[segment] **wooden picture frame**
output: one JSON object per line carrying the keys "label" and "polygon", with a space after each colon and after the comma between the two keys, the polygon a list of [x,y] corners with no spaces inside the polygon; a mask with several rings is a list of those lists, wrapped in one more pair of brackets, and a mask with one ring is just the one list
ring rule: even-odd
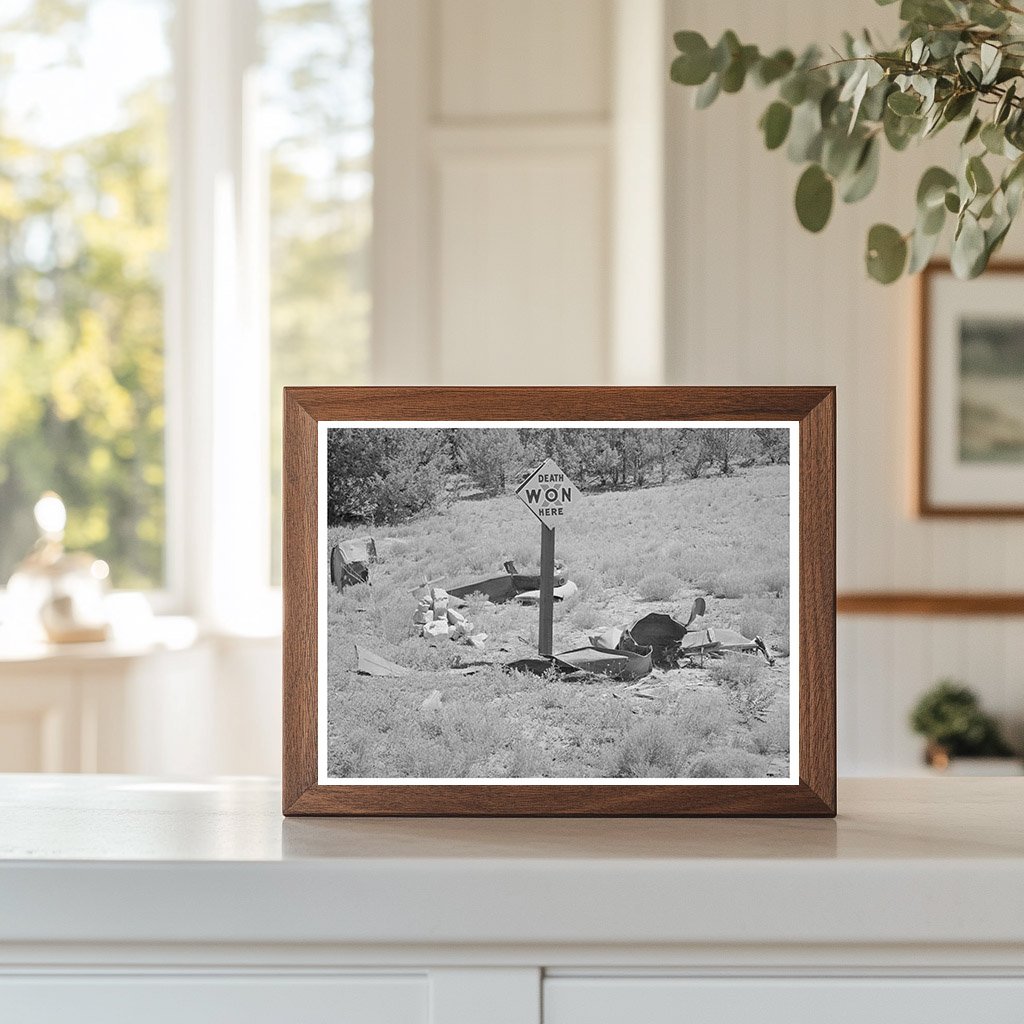
{"label": "wooden picture frame", "polygon": [[[954,362],[961,357],[954,347],[949,317],[960,315],[960,346],[964,344],[963,330],[970,317],[998,319],[1011,314],[1024,333],[1024,310],[1017,314],[1019,295],[1013,293],[1006,278],[1015,276],[1017,293],[1024,282],[1024,261],[991,262],[982,278],[965,282],[956,280],[947,261],[934,261],[920,273],[917,284],[916,390],[917,394],[916,436],[914,440],[913,510],[921,518],[1003,518],[1024,516],[1024,459],[1014,464],[987,463],[980,456],[974,464],[964,461],[957,467],[956,442],[952,432],[959,430],[961,459],[969,426],[965,424],[962,404],[959,413],[953,408],[958,398],[963,404],[964,370]],[[1006,298],[1000,310],[996,295],[1005,289]],[[1005,493],[1008,481],[1014,494]],[[952,380],[956,374],[960,392]]]}
{"label": "wooden picture frame", "polygon": [[[283,542],[284,657],[283,664],[283,811],[285,815],[501,816],[834,816],[836,812],[835,635],[835,389],[830,387],[470,388],[432,387],[286,388],[284,393]],[[583,784],[565,784],[553,779],[424,782],[399,778],[366,782],[321,776],[319,736],[327,712],[319,705],[320,599],[329,553],[320,532],[327,517],[321,482],[326,462],[326,429],[353,430],[348,425],[476,424],[522,424],[567,428],[605,425],[612,430],[645,423],[653,430],[687,423],[695,433],[722,423],[737,429],[759,424],[790,431],[793,469],[787,470],[790,550],[800,553],[791,571],[799,601],[793,598],[798,676],[795,680],[796,759],[790,746],[790,776],[733,783],[723,778],[701,786],[686,778],[588,780]]]}

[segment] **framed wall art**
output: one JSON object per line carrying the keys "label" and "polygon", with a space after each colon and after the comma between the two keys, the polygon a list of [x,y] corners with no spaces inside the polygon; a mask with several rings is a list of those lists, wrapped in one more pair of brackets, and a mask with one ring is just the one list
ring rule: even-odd
{"label": "framed wall art", "polygon": [[916,508],[920,516],[1024,516],[1024,263],[992,263],[982,277],[968,281],[957,280],[946,263],[933,263],[922,273],[919,286],[918,393]]}
{"label": "framed wall art", "polygon": [[692,815],[832,816],[835,812],[835,393],[829,388],[334,388],[286,388],[284,408],[284,813],[290,815],[669,816]]}

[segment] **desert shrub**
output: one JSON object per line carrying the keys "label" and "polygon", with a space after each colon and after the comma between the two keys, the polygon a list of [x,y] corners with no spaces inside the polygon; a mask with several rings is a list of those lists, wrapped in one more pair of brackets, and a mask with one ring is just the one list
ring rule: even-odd
{"label": "desert shrub", "polygon": [[763,596],[748,595],[740,600],[734,610],[736,626],[741,633],[748,637],[760,636],[777,638],[788,637],[789,625],[788,599]]}
{"label": "desert shrub", "polygon": [[545,685],[541,691],[540,696],[540,703],[542,708],[548,710],[565,708],[569,702],[569,696],[566,685],[552,682]]}
{"label": "desert shrub", "polygon": [[765,568],[760,571],[756,579],[756,586],[758,591],[764,593],[770,593],[780,596],[788,594],[790,582],[789,569],[784,565]]}
{"label": "desert shrub", "polygon": [[536,778],[543,777],[546,768],[545,759],[534,744],[522,740],[513,744],[509,757],[507,772],[509,777],[518,778]]}
{"label": "desert shrub", "polygon": [[788,708],[781,702],[776,702],[775,706],[764,722],[754,723],[750,731],[751,745],[756,753],[763,754],[777,753],[781,751],[789,751],[789,725]]}
{"label": "desert shrub", "polygon": [[761,681],[746,689],[739,688],[730,692],[730,701],[742,722],[749,727],[756,723],[764,722],[775,703],[777,691],[771,681]]}
{"label": "desert shrub", "polygon": [[579,601],[569,612],[567,619],[568,623],[577,629],[586,630],[596,627],[602,621],[602,615],[592,604],[586,601]]}
{"label": "desert shrub", "polygon": [[734,747],[722,747],[696,754],[689,762],[687,766],[686,776],[693,778],[746,778],[765,777],[769,765],[766,758],[754,753]]}
{"label": "desert shrub", "polygon": [[628,778],[665,777],[677,777],[682,766],[683,754],[680,748],[679,735],[672,722],[659,718],[650,718],[636,723],[627,731],[616,753],[613,776]]}
{"label": "desert shrub", "polygon": [[759,657],[741,654],[728,654],[720,659],[712,661],[708,664],[708,670],[713,681],[729,689],[749,688],[760,681],[763,672],[764,664]]}
{"label": "desert shrub", "polygon": [[678,577],[666,572],[656,572],[641,579],[636,587],[642,600],[649,601],[659,601],[668,600],[675,596],[682,587],[682,583]]}
{"label": "desert shrub", "polygon": [[382,638],[388,644],[398,644],[416,634],[417,628],[413,621],[416,606],[415,601],[408,593],[394,592],[375,601],[373,612]]}
{"label": "desert shrub", "polygon": [[332,736],[330,744],[330,759],[329,772],[333,775],[351,777],[361,777],[372,776],[375,766],[376,757],[377,737],[371,729],[363,727],[357,727],[343,737]]}
{"label": "desert shrub", "polygon": [[776,699],[777,689],[772,680],[764,676],[764,663],[756,656],[737,654],[726,656],[719,661],[711,662],[710,673],[713,680],[726,689],[729,703],[743,724],[749,726],[756,722],[764,722]]}

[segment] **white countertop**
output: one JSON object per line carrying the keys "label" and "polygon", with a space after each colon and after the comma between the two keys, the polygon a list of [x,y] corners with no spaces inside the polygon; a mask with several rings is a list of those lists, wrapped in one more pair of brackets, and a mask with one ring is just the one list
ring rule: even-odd
{"label": "white countertop", "polygon": [[551,819],[282,819],[278,785],[244,778],[183,783],[123,776],[0,776],[0,942],[246,942],[472,946],[522,944],[902,943],[1020,947],[1024,938],[1024,779],[843,780],[837,820]]}

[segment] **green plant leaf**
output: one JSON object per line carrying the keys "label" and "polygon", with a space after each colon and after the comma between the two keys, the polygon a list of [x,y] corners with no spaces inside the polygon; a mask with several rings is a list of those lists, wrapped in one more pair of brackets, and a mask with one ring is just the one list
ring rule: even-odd
{"label": "green plant leaf", "polygon": [[994,183],[991,175],[980,156],[973,156],[968,161],[965,174],[968,182],[977,194],[988,195],[994,190]]}
{"label": "green plant leaf", "polygon": [[803,173],[798,182],[795,197],[795,205],[798,218],[804,228],[815,233],[821,231],[827,223],[831,214],[834,196],[833,183],[818,164],[811,164]]}
{"label": "green plant leaf", "polygon": [[907,273],[915,274],[922,270],[930,261],[936,249],[941,236],[941,231],[930,233],[924,231],[919,227],[914,230],[911,240]]}
{"label": "green plant leaf", "polygon": [[770,56],[762,57],[753,68],[753,77],[757,84],[763,87],[783,78],[791,71],[795,64],[795,58],[792,52],[782,48]]}
{"label": "green plant leaf", "polygon": [[986,261],[986,244],[985,233],[977,219],[969,211],[965,211],[961,219],[957,232],[954,237],[951,255],[951,264],[954,274],[962,280],[973,278],[983,269]]}
{"label": "green plant leaf", "polygon": [[700,86],[697,90],[694,97],[694,104],[697,109],[705,109],[711,105],[720,93],[720,76],[717,74],[712,74],[705,83]]}
{"label": "green plant leaf", "polygon": [[691,31],[675,32],[674,39],[680,55],[673,60],[670,73],[672,80],[684,85],[702,85],[711,74],[711,51],[705,38],[699,33]]}
{"label": "green plant leaf", "polygon": [[711,55],[712,71],[721,74],[730,66],[735,56],[741,50],[742,46],[736,34],[731,30],[726,30],[723,34],[714,48]]}
{"label": "green plant leaf", "polygon": [[754,65],[759,58],[759,52],[757,48],[752,46],[743,46],[735,55],[730,65],[721,74],[721,87],[723,92],[734,93],[742,89],[748,72]]}
{"label": "green plant leaf", "polygon": [[1011,82],[1007,87],[1003,95],[997,104],[994,116],[994,123],[1001,124],[1008,119],[1013,109],[1012,105],[1016,95],[1016,82]]}
{"label": "green plant leaf", "polygon": [[1005,141],[1005,134],[1003,128],[999,125],[991,122],[985,124],[982,128],[980,134],[980,138],[987,151],[995,155],[1002,155],[1004,151]]}
{"label": "green plant leaf", "polygon": [[791,125],[793,112],[791,107],[780,101],[774,101],[766,110],[762,116],[760,125],[764,133],[766,149],[773,150],[779,148],[785,141]]}
{"label": "green plant leaf", "polygon": [[792,162],[797,163],[816,160],[820,157],[822,149],[822,126],[818,102],[807,100],[794,110],[788,138],[787,155]]}
{"label": "green plant leaf", "polygon": [[947,191],[956,184],[957,180],[953,174],[941,167],[934,166],[927,169],[923,174],[918,187],[916,199],[918,208],[924,212],[944,204]]}
{"label": "green plant leaf", "polygon": [[918,112],[920,105],[920,98],[913,94],[896,91],[889,95],[888,100],[888,107],[893,113],[901,116],[912,115]]}
{"label": "green plant leaf", "polygon": [[795,108],[803,103],[807,97],[807,76],[801,71],[796,71],[787,76],[780,87],[779,94],[780,98]]}
{"label": "green plant leaf", "polygon": [[990,41],[986,41],[981,45],[979,54],[983,76],[981,82],[982,86],[989,86],[995,82],[1002,64],[1003,55],[1001,48]]}
{"label": "green plant leaf", "polygon": [[851,137],[838,126],[832,126],[822,131],[822,149],[820,162],[827,174],[838,179],[854,169],[862,153],[865,142],[863,131],[857,136]]}
{"label": "green plant leaf", "polygon": [[976,138],[980,133],[983,123],[976,115],[970,122],[961,142],[961,146],[966,146]]}
{"label": "green plant leaf", "polygon": [[869,275],[875,280],[883,284],[891,283],[900,277],[907,261],[907,242],[897,229],[888,224],[876,224],[869,230],[867,242],[866,265]]}
{"label": "green plant leaf", "polygon": [[842,191],[842,198],[845,203],[855,203],[866,197],[874,187],[877,181],[880,164],[879,154],[880,150],[877,137],[871,137],[863,145],[859,158],[852,175]]}
{"label": "green plant leaf", "polygon": [[960,209],[961,204],[958,194],[955,192],[947,192],[944,201],[945,208],[951,213],[958,214]]}
{"label": "green plant leaf", "polygon": [[997,31],[1006,28],[1008,21],[1006,15],[988,2],[975,2],[970,4],[968,15],[972,22]]}

